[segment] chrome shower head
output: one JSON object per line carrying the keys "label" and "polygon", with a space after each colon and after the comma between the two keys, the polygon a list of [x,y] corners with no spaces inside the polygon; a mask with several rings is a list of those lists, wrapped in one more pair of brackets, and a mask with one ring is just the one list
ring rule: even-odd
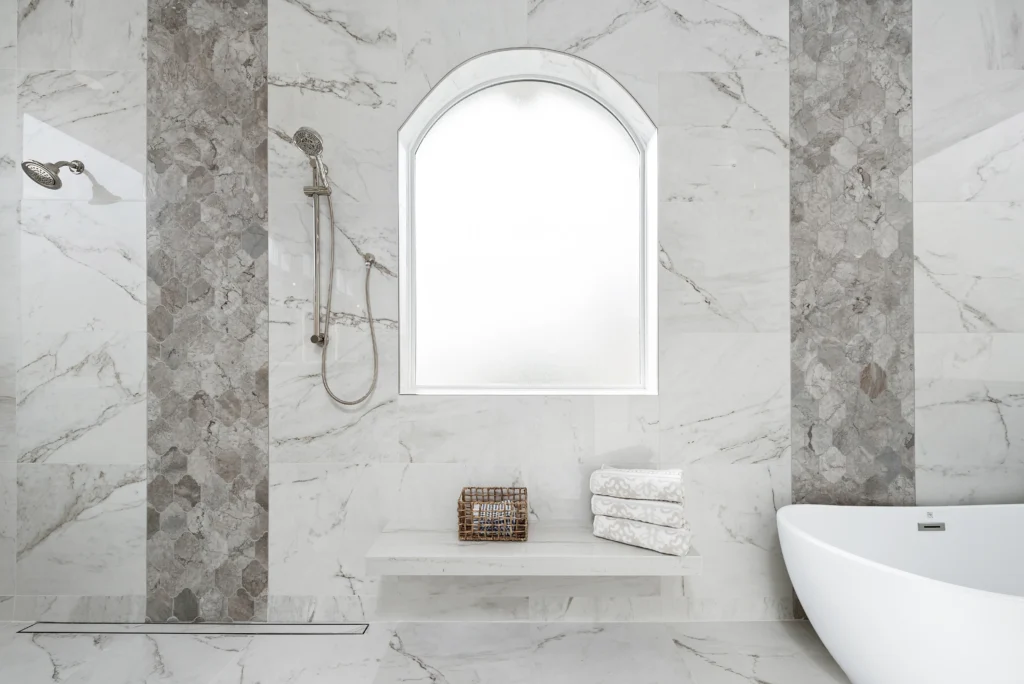
{"label": "chrome shower head", "polygon": [[322,152],[324,148],[322,137],[313,129],[306,127],[300,127],[293,137],[294,144],[307,155],[311,157],[318,157]]}
{"label": "chrome shower head", "polygon": [[71,172],[76,175],[83,173],[86,168],[81,161],[61,162],[54,164],[45,163],[30,159],[22,163],[22,168],[25,173],[32,181],[45,188],[58,191],[62,186],[62,182],[59,176],[60,167],[68,167]]}

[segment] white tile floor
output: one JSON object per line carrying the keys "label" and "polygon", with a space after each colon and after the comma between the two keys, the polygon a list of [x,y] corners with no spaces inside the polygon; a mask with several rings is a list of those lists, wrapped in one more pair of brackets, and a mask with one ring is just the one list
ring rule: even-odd
{"label": "white tile floor", "polygon": [[373,624],[364,636],[241,636],[116,634],[112,635],[52,635],[15,633],[25,624],[0,624],[0,682],[23,684],[67,683],[72,684],[391,684],[414,682],[434,684],[500,684],[526,682],[533,684],[664,684],[849,684],[806,623],[763,623],[618,624],[404,623],[395,625]]}

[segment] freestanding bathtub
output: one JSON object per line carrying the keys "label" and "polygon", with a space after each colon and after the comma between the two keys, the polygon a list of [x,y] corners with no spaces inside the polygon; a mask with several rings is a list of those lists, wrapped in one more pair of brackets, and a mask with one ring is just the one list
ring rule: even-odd
{"label": "freestanding bathtub", "polygon": [[853,684],[1024,684],[1024,505],[1007,505],[903,508],[798,505],[781,508],[777,517],[784,560],[800,601],[819,636]]}

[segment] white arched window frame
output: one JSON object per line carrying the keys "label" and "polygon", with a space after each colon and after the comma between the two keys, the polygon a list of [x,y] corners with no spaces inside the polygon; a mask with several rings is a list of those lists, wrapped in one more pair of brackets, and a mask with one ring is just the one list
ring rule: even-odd
{"label": "white arched window frame", "polygon": [[[658,262],[657,214],[657,128],[641,106],[619,82],[602,69],[578,57],[544,49],[522,48],[490,52],[471,59],[452,70],[424,98],[399,129],[399,186],[400,392],[405,394],[481,395],[657,395],[658,367],[658,325],[657,284]],[[574,90],[599,104],[621,124],[639,151],[639,233],[636,245],[639,255],[639,369],[638,382],[599,386],[588,383],[549,384],[491,383],[424,383],[417,380],[416,236],[414,194],[416,178],[416,155],[421,143],[435,125],[447,112],[470,96],[497,85],[531,81],[554,84]]]}

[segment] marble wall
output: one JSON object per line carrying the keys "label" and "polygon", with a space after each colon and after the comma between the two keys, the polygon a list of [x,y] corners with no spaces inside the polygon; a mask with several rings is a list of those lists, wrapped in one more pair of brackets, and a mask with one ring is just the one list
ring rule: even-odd
{"label": "marble wall", "polygon": [[915,156],[915,327],[917,335],[917,491],[920,504],[1019,503],[1024,495],[1024,262],[1024,87],[1024,35],[1018,30],[1024,18],[1024,6],[1013,0],[919,0],[914,4]]}
{"label": "marble wall", "polygon": [[[0,308],[0,619],[141,619],[145,588],[145,190],[145,0],[126,0],[110,4],[0,0],[0,291],[4,292]],[[48,161],[81,159],[88,172],[77,178],[64,170],[62,190],[46,191],[23,178],[17,164],[25,157]]]}
{"label": "marble wall", "polygon": [[226,3],[215,0],[150,0],[148,47],[148,394],[147,621],[261,621],[266,619],[268,498],[267,159],[267,0],[242,0]]}
{"label": "marble wall", "polygon": [[[269,0],[270,330],[270,458],[269,619],[277,621],[411,618],[578,620],[774,619],[792,616],[792,596],[779,553],[773,513],[790,500],[789,247],[788,3],[784,0],[679,1],[593,0]],[[483,51],[516,46],[539,46],[573,53],[604,67],[633,93],[660,126],[661,192],[661,380],[659,397],[471,397],[397,396],[397,128],[423,95],[451,68]],[[684,467],[689,491],[688,510],[706,573],[687,582],[683,598],[663,598],[659,584],[644,580],[433,578],[382,581],[366,573],[363,555],[383,525],[452,529],[457,492],[465,484],[526,484],[530,489],[534,522],[589,521],[587,476],[602,464]],[[318,349],[311,345],[312,207],[301,191],[310,178],[306,159],[289,140],[305,124],[323,133],[334,188],[339,254],[329,370],[334,391],[357,396],[371,379],[371,350],[363,302],[363,253],[378,255],[370,286],[381,349],[381,382],[368,403],[351,410],[332,404],[320,386]]]}
{"label": "marble wall", "polygon": [[914,361],[911,70],[911,0],[792,0],[791,49],[792,184],[791,217],[793,497],[796,502],[843,504],[913,504],[915,500]]}

